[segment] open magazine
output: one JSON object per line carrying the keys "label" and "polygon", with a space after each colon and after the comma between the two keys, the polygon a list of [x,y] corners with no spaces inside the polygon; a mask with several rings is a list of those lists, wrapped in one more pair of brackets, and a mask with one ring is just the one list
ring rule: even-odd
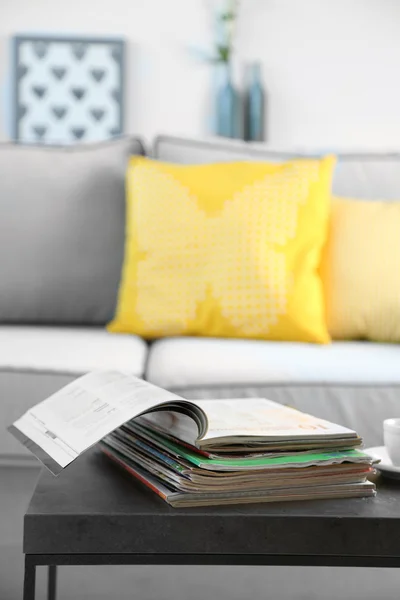
{"label": "open magazine", "polygon": [[159,431],[165,435],[178,439],[205,451],[223,453],[242,453],[245,446],[252,452],[256,451],[295,450],[331,447],[336,449],[353,447],[361,445],[361,441],[356,432],[264,398],[245,398],[241,399],[199,400],[181,401],[175,405],[169,403],[168,410],[156,410],[140,418],[139,422]]}
{"label": "open magazine", "polygon": [[[132,420],[142,416],[137,425],[144,431],[163,434],[163,439],[172,443],[176,440],[193,447],[204,453],[204,460],[216,453],[229,455],[222,465],[222,469],[227,469],[229,460],[234,461],[234,453],[240,450],[242,462],[246,448],[251,456],[246,467],[254,468],[255,452],[263,453],[263,468],[269,451],[284,451],[288,453],[304,449],[308,452],[320,448],[336,450],[354,448],[362,442],[355,432],[346,428],[300,412],[265,399],[255,398],[224,400],[187,400],[124,372],[94,372],[79,378],[28,411],[8,429],[56,475],[89,448],[123,425],[135,427]],[[307,466],[313,463],[306,459]],[[297,463],[301,454],[296,457]]]}

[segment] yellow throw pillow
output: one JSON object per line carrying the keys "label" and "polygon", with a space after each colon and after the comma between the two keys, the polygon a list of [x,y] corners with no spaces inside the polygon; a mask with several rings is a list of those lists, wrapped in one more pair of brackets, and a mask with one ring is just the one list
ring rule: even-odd
{"label": "yellow throw pillow", "polygon": [[132,333],[148,338],[177,335],[194,335],[304,341],[325,343],[329,341],[325,319],[322,285],[318,271],[322,249],[326,239],[330,201],[330,188],[334,157],[319,160],[298,160],[283,164],[241,162],[191,166],[163,163],[144,158],[131,158],[127,174],[127,225],[125,255],[116,316],[108,328],[111,332]]}
{"label": "yellow throw pillow", "polygon": [[382,342],[400,342],[400,202],[382,201],[367,201],[339,198],[334,198],[328,240],[323,256],[322,271],[326,296],[328,328],[333,339],[367,339]]}

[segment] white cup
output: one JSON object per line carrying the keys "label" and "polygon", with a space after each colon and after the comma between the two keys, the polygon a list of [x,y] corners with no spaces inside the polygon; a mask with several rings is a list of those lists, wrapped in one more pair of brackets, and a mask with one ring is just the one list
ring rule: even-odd
{"label": "white cup", "polygon": [[400,418],[392,418],[386,420],[383,422],[384,434],[384,443],[387,451],[392,461],[395,466],[400,466]]}

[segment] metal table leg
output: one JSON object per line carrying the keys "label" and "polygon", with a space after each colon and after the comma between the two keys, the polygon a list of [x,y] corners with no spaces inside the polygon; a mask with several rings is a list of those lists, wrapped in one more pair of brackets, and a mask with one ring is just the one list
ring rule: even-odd
{"label": "metal table leg", "polygon": [[48,576],[47,599],[50,600],[56,600],[56,596],[57,576],[57,566],[55,565],[49,565],[48,570]]}
{"label": "metal table leg", "polygon": [[23,600],[35,600],[35,594],[36,572],[36,565],[31,561],[29,556],[25,556],[25,562],[24,583]]}

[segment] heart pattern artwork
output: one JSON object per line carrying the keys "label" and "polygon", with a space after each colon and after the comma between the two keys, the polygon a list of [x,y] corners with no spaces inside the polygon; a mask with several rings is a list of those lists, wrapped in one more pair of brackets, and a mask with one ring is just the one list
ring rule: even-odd
{"label": "heart pattern artwork", "polygon": [[123,72],[124,42],[118,39],[45,37],[35,36],[16,36],[14,40],[15,48],[13,68],[18,108],[15,112],[15,139],[21,142],[47,144],[71,144],[104,140],[122,133],[123,113]]}

